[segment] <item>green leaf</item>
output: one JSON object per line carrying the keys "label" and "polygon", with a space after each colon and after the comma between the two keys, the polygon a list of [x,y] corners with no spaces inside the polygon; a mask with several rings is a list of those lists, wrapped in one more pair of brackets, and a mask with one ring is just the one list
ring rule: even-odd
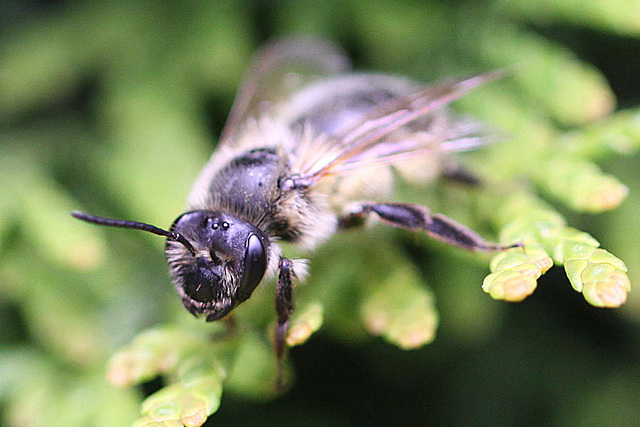
{"label": "green leaf", "polygon": [[414,272],[408,269],[396,269],[384,281],[378,282],[369,295],[365,296],[361,304],[360,313],[366,327],[373,335],[380,335],[389,342],[405,350],[418,348],[434,340],[438,323],[438,315],[434,305],[433,297],[428,289],[420,285],[420,280]]}
{"label": "green leaf", "polygon": [[630,290],[630,282],[626,274],[627,269],[623,262],[608,252],[598,248],[599,242],[587,233],[567,226],[564,219],[550,207],[529,193],[520,193],[515,194],[503,201],[503,207],[498,214],[498,223],[501,228],[501,241],[520,241],[524,244],[521,255],[514,249],[494,255],[491,265],[492,273],[484,280],[483,289],[497,299],[519,301],[525,298],[535,290],[535,280],[551,267],[551,257],[558,265],[564,265],[569,279],[574,289],[582,294],[590,304],[600,307],[618,307],[624,303]]}

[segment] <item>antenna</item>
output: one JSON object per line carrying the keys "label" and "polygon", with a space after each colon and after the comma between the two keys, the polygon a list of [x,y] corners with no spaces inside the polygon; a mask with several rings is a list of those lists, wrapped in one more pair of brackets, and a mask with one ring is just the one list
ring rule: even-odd
{"label": "antenna", "polygon": [[140,222],[114,219],[107,218],[90,215],[79,211],[73,211],[71,214],[73,217],[83,221],[99,225],[113,227],[135,229],[149,232],[161,236],[165,237],[170,240],[180,243],[188,249],[195,258],[196,255],[196,251],[189,241],[182,234],[172,231],[168,231],[149,224]]}

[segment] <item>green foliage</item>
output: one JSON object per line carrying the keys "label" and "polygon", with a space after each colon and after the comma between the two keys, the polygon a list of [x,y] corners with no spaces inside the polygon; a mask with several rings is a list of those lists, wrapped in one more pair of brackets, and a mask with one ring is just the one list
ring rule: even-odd
{"label": "green foliage", "polygon": [[[549,36],[560,22],[636,39],[640,26],[623,1],[557,1],[355,2],[258,2],[193,0],[179,3],[155,1],[60,4],[30,20],[17,18],[0,37],[0,319],[0,394],[5,421],[12,425],[35,426],[77,425],[198,426],[219,409],[222,392],[263,402],[277,397],[275,359],[269,337],[274,325],[273,282],[260,287],[249,301],[235,311],[234,324],[197,322],[183,310],[170,285],[163,261],[161,240],[149,235],[104,230],[79,223],[68,215],[74,209],[168,225],[184,208],[183,199],[214,146],[209,127],[219,128],[260,34],[314,33],[349,45],[368,69],[407,75],[422,81],[505,67],[509,77],[483,87],[454,105],[497,128],[506,140],[460,158],[487,183],[480,189],[461,189],[450,183],[437,183],[425,189],[403,188],[408,196],[489,235],[492,229],[503,243],[523,242],[524,247],[493,254],[482,288],[494,299],[520,302],[535,291],[539,278],[555,264],[564,266],[570,285],[595,307],[618,307],[630,298],[623,315],[637,323],[638,298],[628,291],[640,278],[637,245],[639,118],[637,108],[615,111],[615,97],[601,71]],[[473,269],[483,255],[462,254],[421,236],[373,227],[364,232],[342,234],[310,256],[311,276],[295,288],[295,311],[287,341],[290,346],[302,345],[317,331],[353,346],[369,342],[373,334],[403,349],[415,349],[433,341],[442,315],[464,346],[482,339],[499,323],[501,309],[475,298],[483,273]],[[586,418],[608,420],[606,403],[628,392],[634,385],[605,378],[606,389],[596,381],[585,391],[597,405],[583,409]],[[152,380],[161,375],[166,385],[148,397],[132,386]],[[567,224],[582,223],[630,265],[601,248],[596,238]],[[618,211],[601,215],[594,225],[579,213],[603,213],[617,207],[629,196]],[[443,263],[422,267],[430,261],[418,248],[428,247]],[[574,426],[575,416],[563,411],[557,420]],[[285,375],[291,386],[295,372],[287,365]]]}
{"label": "green foliage", "polygon": [[532,293],[536,286],[536,280],[550,268],[554,262],[559,265],[564,265],[570,282],[575,290],[582,293],[590,304],[600,307],[618,307],[624,303],[630,290],[630,282],[626,275],[627,269],[623,262],[611,254],[598,248],[599,242],[588,234],[567,226],[562,216],[531,195],[515,194],[503,202],[503,208],[499,212],[501,224],[501,239],[505,241],[521,241],[524,245],[524,250],[513,249],[496,254],[492,262],[492,274],[486,278],[482,288],[494,298],[510,301],[520,301]]}

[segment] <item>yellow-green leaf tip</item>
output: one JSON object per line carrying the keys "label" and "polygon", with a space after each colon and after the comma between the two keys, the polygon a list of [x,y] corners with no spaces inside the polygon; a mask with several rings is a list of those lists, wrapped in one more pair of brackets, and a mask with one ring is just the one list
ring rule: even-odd
{"label": "yellow-green leaf tip", "polygon": [[133,352],[123,351],[118,353],[110,360],[107,372],[107,377],[108,381],[117,386],[124,387],[150,378],[155,375],[157,371],[156,362],[156,355],[146,352]]}
{"label": "yellow-green leaf tip", "polygon": [[298,309],[296,315],[292,318],[291,325],[288,332],[286,340],[288,346],[295,346],[303,344],[308,340],[310,336],[320,328],[323,322],[323,306],[319,303],[312,303],[302,309]]}
{"label": "yellow-green leaf tip", "polygon": [[482,287],[484,291],[488,293],[493,299],[511,302],[520,302],[533,293],[537,286],[537,279],[530,274],[536,269],[526,270],[524,274],[520,272],[512,271],[502,271],[488,275],[485,279]]}
{"label": "yellow-green leaf tip", "polygon": [[584,245],[579,242],[569,240],[564,243],[562,250],[565,261],[565,271],[575,291],[582,292],[586,301],[595,306],[613,308],[618,307],[626,302],[627,294],[630,290],[630,282],[626,274],[627,268],[624,262],[605,250]]}
{"label": "yellow-green leaf tip", "polygon": [[537,286],[537,279],[553,265],[553,260],[539,247],[525,244],[525,249],[514,249],[499,253],[491,260],[491,268],[493,272],[484,279],[482,289],[494,299],[512,302],[518,302],[523,300],[534,292]]}
{"label": "yellow-green leaf tip", "polygon": [[608,276],[606,280],[596,281],[585,283],[583,289],[583,296],[589,303],[597,307],[610,308],[615,308],[619,307],[626,302],[628,291],[630,284],[628,277],[623,273],[617,272]]}
{"label": "yellow-green leaf tip", "polygon": [[361,308],[361,316],[365,326],[372,334],[381,336],[386,340],[405,350],[418,348],[434,340],[438,323],[438,315],[433,303],[433,299],[427,289],[417,286],[413,282],[402,281],[402,275],[396,275],[388,280],[386,286],[382,286],[367,298]]}

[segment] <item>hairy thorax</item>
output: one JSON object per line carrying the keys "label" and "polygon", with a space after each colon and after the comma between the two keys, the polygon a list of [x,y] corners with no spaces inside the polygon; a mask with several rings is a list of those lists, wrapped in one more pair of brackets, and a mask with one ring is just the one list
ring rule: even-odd
{"label": "hairy thorax", "polygon": [[224,210],[259,227],[271,237],[296,244],[305,249],[310,249],[329,237],[335,231],[336,225],[335,215],[329,211],[325,196],[320,192],[304,188],[283,188],[282,183],[291,173],[287,153],[281,149],[267,148],[252,149],[236,156],[217,172],[209,188],[209,208]]}

